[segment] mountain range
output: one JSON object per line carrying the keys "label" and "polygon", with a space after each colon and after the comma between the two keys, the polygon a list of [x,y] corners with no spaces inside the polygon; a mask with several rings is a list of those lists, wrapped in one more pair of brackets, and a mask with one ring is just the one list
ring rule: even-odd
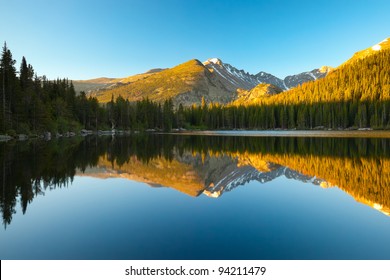
{"label": "mountain range", "polygon": [[[171,97],[175,105],[181,104],[188,106],[201,103],[202,97],[207,102],[215,102],[224,104],[233,103],[239,104],[242,100],[253,102],[261,96],[272,95],[285,91],[307,82],[323,78],[329,73],[337,69],[327,66],[323,66],[319,68],[297,74],[290,75],[282,79],[263,71],[256,74],[250,74],[244,70],[240,70],[229,64],[223,62],[216,57],[203,62],[194,59],[168,69],[153,69],[145,73],[135,75],[120,79],[116,78],[102,78],[80,81],[73,81],[76,91],[85,91],[90,95],[96,97],[100,103],[105,103],[120,96],[131,101],[137,101],[146,98],[159,103]],[[389,40],[385,40],[371,47],[356,53],[342,65],[355,62],[379,51],[390,47]],[[259,84],[260,88],[253,91]]]}
{"label": "mountain range", "polygon": [[202,63],[212,72],[216,72],[220,76],[224,78],[227,82],[231,84],[231,87],[237,89],[239,88],[249,90],[253,88],[259,84],[270,84],[278,87],[283,90],[287,90],[298,85],[308,81],[312,81],[321,78],[325,77],[326,75],[332,68],[327,66],[324,66],[318,69],[315,69],[311,71],[288,76],[283,79],[281,79],[269,73],[262,71],[254,75],[248,73],[243,70],[239,70],[229,64],[222,62],[219,58],[214,58],[208,60]]}
{"label": "mountain range", "polygon": [[[288,76],[283,80],[269,73],[263,72],[253,75],[243,70],[239,70],[229,64],[223,63],[220,59],[214,58],[208,60],[203,63],[196,59],[191,60],[169,69],[159,69],[121,79],[115,79],[103,78],[84,81],[74,81],[76,90],[89,90],[89,94],[96,97],[102,103],[109,102],[114,95],[114,99],[120,95],[130,101],[136,101],[147,98],[153,101],[161,102],[168,98],[172,98],[175,105],[182,104],[185,106],[189,106],[193,104],[200,104],[202,97],[208,102],[215,102],[225,104],[232,102],[238,98],[240,92],[253,89],[260,84],[268,84],[278,88],[276,91],[280,92],[308,81],[311,81],[325,77],[332,68],[326,66],[306,72],[295,75]],[[275,87],[272,92],[264,92],[264,94],[275,94]]]}

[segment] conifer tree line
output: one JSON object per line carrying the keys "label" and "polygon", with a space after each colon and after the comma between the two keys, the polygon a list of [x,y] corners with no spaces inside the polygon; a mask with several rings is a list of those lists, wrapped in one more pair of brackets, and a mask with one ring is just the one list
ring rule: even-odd
{"label": "conifer tree line", "polygon": [[87,99],[83,96],[77,96],[72,83],[65,79],[59,79],[52,81],[48,80],[45,76],[39,77],[35,72],[31,64],[27,64],[27,60],[23,56],[19,70],[15,67],[16,62],[13,58],[11,52],[5,43],[2,50],[0,65],[0,87],[1,104],[0,108],[1,112],[0,117],[0,134],[6,133],[10,135],[17,133],[27,134],[40,133],[45,131],[60,132],[73,131],[79,128],[84,114],[84,109],[87,106],[97,114],[99,106],[97,100]]}
{"label": "conifer tree line", "polygon": [[354,63],[348,63],[329,74],[326,78],[307,83],[277,95],[265,97],[256,105],[225,105],[214,103],[206,104],[204,97],[200,106],[183,107],[180,103],[176,108],[171,98],[159,104],[146,99],[132,103],[120,96],[105,104],[99,104],[96,98],[89,97],[83,92],[77,95],[71,81],[66,79],[48,80],[45,76],[39,77],[23,56],[19,70],[5,42],[2,50],[0,66],[0,134],[39,134],[46,131],[62,133],[69,131],[76,132],[83,128],[94,130],[116,129],[131,130],[155,129],[168,131],[174,128],[225,129],[311,129],[321,127],[336,129],[355,127],[390,128],[390,50],[384,50]]}
{"label": "conifer tree line", "polygon": [[145,100],[136,103],[132,103],[120,97],[103,105],[98,103],[97,98],[89,97],[83,92],[77,94],[71,81],[66,79],[48,80],[45,76],[39,77],[24,56],[19,69],[15,67],[16,62],[13,58],[11,52],[5,43],[2,50],[0,65],[0,112],[0,134],[7,134],[12,136],[18,134],[40,134],[47,131],[57,133],[75,132],[84,128],[94,130],[116,129],[143,130],[150,128],[157,128],[163,130],[170,130],[174,124],[173,120],[174,116],[173,104],[170,99],[161,104],[155,103]]}
{"label": "conifer tree line", "polygon": [[195,106],[184,110],[185,121],[194,126],[206,127],[212,129],[273,129],[277,128],[288,129],[311,129],[321,127],[334,129],[343,128],[359,128],[366,127],[386,129],[390,129],[390,50],[383,50],[362,60],[345,64],[331,73],[325,78],[303,84],[280,94],[265,97],[256,105],[243,105],[234,106],[214,104]]}

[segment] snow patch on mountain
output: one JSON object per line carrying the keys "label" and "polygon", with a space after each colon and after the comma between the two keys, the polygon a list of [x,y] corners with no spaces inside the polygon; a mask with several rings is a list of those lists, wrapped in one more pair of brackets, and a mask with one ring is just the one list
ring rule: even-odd
{"label": "snow patch on mountain", "polygon": [[283,86],[285,90],[289,90],[289,89],[286,85],[284,79],[283,82]]}
{"label": "snow patch on mountain", "polygon": [[217,58],[214,58],[210,59],[210,63],[211,62],[215,64],[217,64],[221,61]]}
{"label": "snow patch on mountain", "polygon": [[308,74],[315,80],[317,80],[317,77],[311,72],[307,72],[307,74]]}
{"label": "snow patch on mountain", "polygon": [[260,72],[255,75],[249,73],[243,70],[239,70],[231,65],[223,62],[218,58],[210,58],[202,64],[220,77],[220,82],[228,88],[234,91],[240,88],[242,89],[249,90],[255,87],[259,84],[270,84],[278,87],[284,90],[288,90],[305,82],[316,80],[327,75],[327,74],[331,68],[324,66],[319,69],[315,69],[311,71],[285,77],[283,80],[273,75],[263,71]]}
{"label": "snow patch on mountain", "polygon": [[203,61],[203,65],[212,64],[222,65],[222,61],[218,58],[211,58],[209,59],[204,62]]}

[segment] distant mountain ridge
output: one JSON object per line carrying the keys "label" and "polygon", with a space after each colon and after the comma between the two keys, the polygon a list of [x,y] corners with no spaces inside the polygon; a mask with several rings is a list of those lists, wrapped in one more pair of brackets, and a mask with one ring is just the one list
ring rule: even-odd
{"label": "distant mountain ridge", "polygon": [[294,87],[305,82],[316,80],[325,77],[332,68],[328,66],[322,66],[321,68],[310,71],[288,76],[283,79],[281,79],[269,73],[262,71],[255,75],[247,73],[243,70],[239,70],[231,65],[223,62],[217,58],[213,58],[208,60],[202,63],[209,69],[216,72],[227,80],[227,82],[231,83],[233,87],[244,89],[251,89],[260,84],[270,84],[278,87],[284,90]]}
{"label": "distant mountain ridge", "polygon": [[[250,90],[259,84],[269,84],[277,86],[283,90],[287,90],[298,85],[308,81],[312,81],[324,77],[332,68],[327,66],[323,66],[320,68],[310,71],[288,76],[283,79],[281,79],[269,73],[262,71],[254,75],[243,70],[239,70],[233,66],[217,58],[213,58],[205,61],[203,65],[220,77],[220,80],[225,87],[231,91],[234,91],[240,89]],[[76,91],[86,90],[89,91],[109,89],[111,87],[129,83],[145,78],[153,74],[158,73],[167,69],[155,68],[141,74],[138,74],[124,78],[105,78],[105,77],[87,80],[77,80],[73,81]]]}
{"label": "distant mountain ridge", "polygon": [[[112,96],[116,99],[119,95],[132,102],[147,98],[152,101],[161,102],[169,98],[171,98],[176,106],[180,104],[187,106],[194,104],[200,104],[203,97],[207,102],[213,102],[226,104],[240,98],[239,91],[252,89],[261,84],[268,84],[280,89],[272,92],[277,93],[307,81],[314,80],[325,76],[330,68],[326,67],[286,77],[286,79],[282,80],[266,72],[260,72],[256,75],[249,74],[243,70],[239,70],[227,63],[223,63],[220,59],[214,58],[206,61],[202,63],[198,60],[194,59],[168,69],[156,69],[140,74],[120,79],[110,80],[111,83],[102,83],[100,88],[94,84],[89,94],[96,97],[102,103],[109,102]],[[74,83],[76,90],[86,82]]]}
{"label": "distant mountain ridge", "polygon": [[235,90],[239,88],[248,90],[253,88],[257,85],[261,83],[266,83],[275,85],[283,89],[283,86],[280,79],[276,77],[271,74],[265,72],[261,72],[257,75],[253,75],[248,73],[243,70],[239,70],[227,63],[223,63],[220,59],[216,58],[212,58],[202,63],[211,71],[215,73],[222,77],[226,82],[227,86]]}
{"label": "distant mountain ridge", "polygon": [[[323,66],[319,68],[293,75],[290,75],[282,79],[266,72],[262,71],[254,75],[242,70],[240,70],[218,58],[211,58],[202,63],[198,60],[194,59],[168,69],[153,69],[145,73],[132,76],[120,79],[101,79],[107,82],[98,84],[95,80],[91,80],[90,95],[97,97],[98,101],[102,103],[109,102],[112,96],[116,98],[120,95],[131,102],[137,101],[146,98],[152,101],[161,102],[171,97],[175,106],[181,104],[185,106],[190,106],[194,104],[200,104],[203,97],[207,103],[211,102],[225,104],[232,103],[246,95],[246,100],[253,103],[252,97],[258,99],[260,94],[243,94],[243,90],[250,91],[260,84],[266,84],[274,86],[282,91],[286,91],[304,83],[317,80],[325,77],[330,73],[338,69],[327,66]],[[369,48],[358,52],[350,59],[341,65],[343,65],[357,61],[385,49],[390,47],[389,39],[386,39],[381,42]],[[74,81],[75,88],[79,91],[80,85],[86,90],[88,83],[84,81]],[[264,93],[270,95],[277,94],[280,90],[273,90]]]}
{"label": "distant mountain ridge", "polygon": [[147,98],[152,101],[158,102],[162,102],[168,99],[172,99],[175,105],[181,104],[189,106],[195,103],[199,105],[203,96],[207,102],[217,102],[225,104],[229,102],[235,98],[235,90],[227,86],[226,81],[221,76],[209,71],[199,60],[194,59],[171,68],[166,69],[156,73],[152,73],[147,76],[125,84],[119,84],[113,85],[108,89],[92,92],[91,95],[96,97],[102,103],[109,102],[113,96],[115,100],[119,95],[132,102],[141,100]]}
{"label": "distant mountain ridge", "polygon": [[85,91],[83,92],[89,93],[95,91],[103,90],[129,83],[145,78],[153,74],[163,71],[164,69],[159,68],[155,68],[141,74],[138,74],[124,78],[109,78],[105,77],[97,78],[86,80],[74,80],[72,81],[76,91],[77,92]]}

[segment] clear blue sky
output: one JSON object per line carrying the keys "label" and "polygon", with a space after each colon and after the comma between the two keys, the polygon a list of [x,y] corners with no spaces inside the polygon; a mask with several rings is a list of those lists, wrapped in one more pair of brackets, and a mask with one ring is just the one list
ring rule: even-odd
{"label": "clear blue sky", "polygon": [[288,75],[310,70],[324,65],[337,66],[350,57],[357,51],[368,47],[390,36],[390,0],[384,0],[271,1],[223,0],[166,0],[162,1],[132,0],[125,1],[115,0],[69,0],[63,1],[41,0],[0,0],[0,38],[1,44],[6,41],[16,60],[18,69],[23,55],[39,74],[50,78],[65,77],[72,79],[83,79],[99,77],[123,77],[147,71],[152,68],[167,68],[194,58],[204,61],[209,58],[217,57],[234,66],[254,74],[264,70],[282,78]]}

